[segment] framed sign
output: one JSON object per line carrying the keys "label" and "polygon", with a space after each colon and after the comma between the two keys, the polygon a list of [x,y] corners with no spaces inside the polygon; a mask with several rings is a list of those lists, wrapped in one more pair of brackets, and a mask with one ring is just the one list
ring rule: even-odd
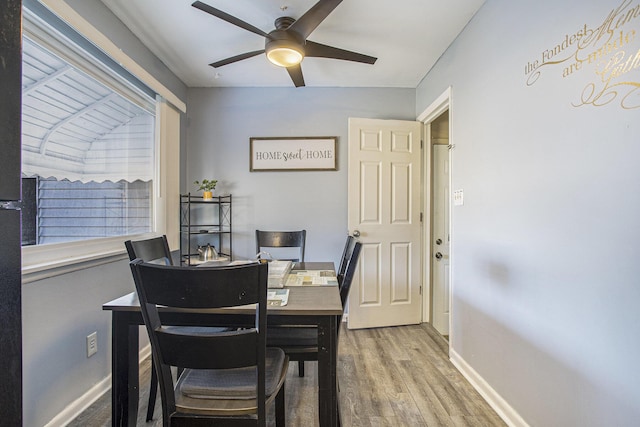
{"label": "framed sign", "polygon": [[250,171],[306,171],[337,170],[336,154],[337,144],[337,137],[252,137],[250,141]]}

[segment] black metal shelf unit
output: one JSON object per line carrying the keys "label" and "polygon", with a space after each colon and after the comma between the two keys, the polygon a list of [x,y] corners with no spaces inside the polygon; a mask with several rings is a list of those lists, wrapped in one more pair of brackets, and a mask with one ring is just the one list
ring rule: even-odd
{"label": "black metal shelf unit", "polygon": [[219,255],[227,257],[232,260],[232,195],[215,196],[210,200],[205,200],[200,196],[194,196],[189,193],[180,195],[180,260],[187,265],[192,264],[192,259],[197,259],[199,255],[197,248],[209,244],[215,247]]}

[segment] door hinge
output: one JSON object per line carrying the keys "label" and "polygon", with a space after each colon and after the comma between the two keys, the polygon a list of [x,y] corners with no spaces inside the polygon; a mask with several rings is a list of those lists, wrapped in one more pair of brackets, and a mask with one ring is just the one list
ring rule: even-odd
{"label": "door hinge", "polygon": [[422,284],[419,288],[419,294],[422,295]]}
{"label": "door hinge", "polygon": [[423,141],[421,138],[420,143],[420,148],[423,149]]}
{"label": "door hinge", "polygon": [[424,213],[420,212],[420,222],[423,222],[423,214]]}

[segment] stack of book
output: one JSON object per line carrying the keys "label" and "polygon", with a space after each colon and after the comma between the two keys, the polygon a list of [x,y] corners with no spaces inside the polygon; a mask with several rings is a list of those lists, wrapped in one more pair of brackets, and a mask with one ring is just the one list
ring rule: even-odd
{"label": "stack of book", "polygon": [[268,288],[283,288],[286,282],[288,276],[291,270],[293,265],[293,261],[285,261],[273,260],[268,263]]}

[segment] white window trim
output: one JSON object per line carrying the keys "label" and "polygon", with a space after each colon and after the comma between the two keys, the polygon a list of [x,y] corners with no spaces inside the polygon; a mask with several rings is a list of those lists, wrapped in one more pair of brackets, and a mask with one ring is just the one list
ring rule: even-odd
{"label": "white window trim", "polygon": [[[43,3],[90,41],[94,43],[160,95],[156,101],[156,169],[157,177],[154,183],[153,196],[154,219],[153,224],[155,232],[138,235],[121,236],[45,245],[28,246],[22,248],[22,283],[24,284],[95,266],[122,260],[128,259],[123,242],[128,239],[142,239],[163,234],[167,235],[170,244],[175,246],[178,236],[178,222],[177,222],[179,190],[179,151],[180,117],[178,111],[186,112],[186,104],[182,101],[124,53],[62,0],[42,0]],[[177,211],[171,215],[172,210]]]}
{"label": "white window trim", "polygon": [[39,0],[45,5],[67,23],[102,50],[113,59],[165,99],[181,112],[186,113],[186,104],[142,67],[127,55],[108,38],[87,21],[63,0]]}
{"label": "white window trim", "polygon": [[89,53],[82,47],[76,44],[54,28],[50,27],[48,23],[34,13],[25,9],[23,13],[23,35],[68,63],[73,67],[92,77],[93,79],[137,105],[153,114],[154,110],[153,100],[148,94],[138,93],[139,89],[134,87],[120,76],[108,69],[104,64]]}

